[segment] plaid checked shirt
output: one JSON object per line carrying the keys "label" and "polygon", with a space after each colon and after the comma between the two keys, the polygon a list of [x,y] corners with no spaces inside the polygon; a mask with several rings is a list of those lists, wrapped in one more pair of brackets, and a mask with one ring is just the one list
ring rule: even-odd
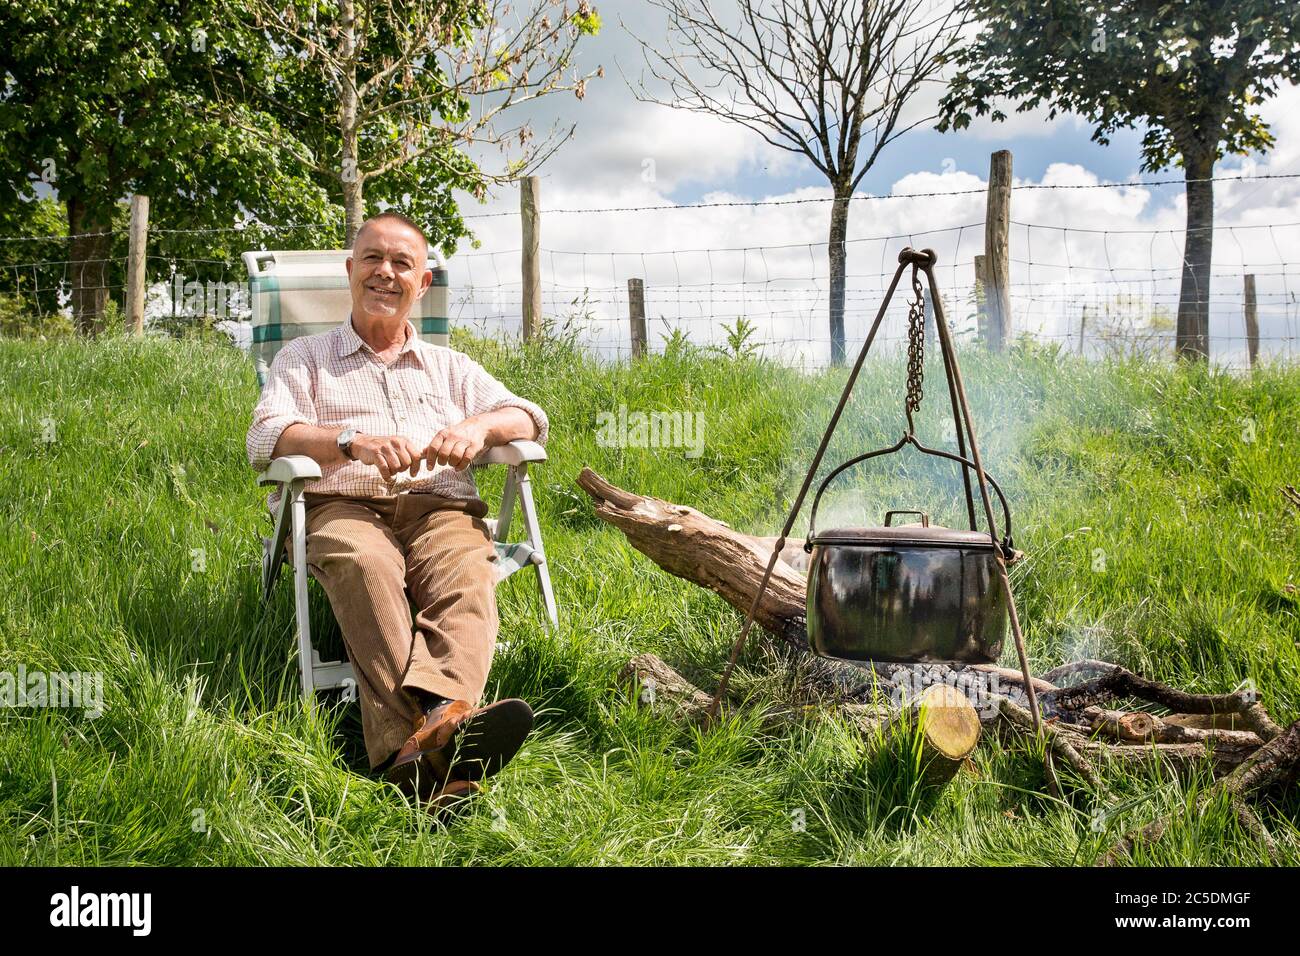
{"label": "plaid checked shirt", "polygon": [[[546,443],[549,427],[547,416],[538,405],[516,396],[466,354],[422,341],[408,320],[406,340],[396,358],[387,367],[355,331],[350,318],[330,332],[296,338],[275,355],[247,436],[246,449],[250,465],[260,472],[269,465],[277,441],[286,427],[299,422],[322,427],[353,428],[368,435],[403,435],[424,449],[438,431],[475,415],[510,406],[521,408],[537,423],[539,443]],[[478,498],[471,472],[422,462],[415,478],[405,470],[386,483],[376,467],[355,460],[322,467],[322,477],[304,487],[314,493],[375,497],[415,490],[456,498]],[[267,504],[273,512],[280,496],[272,491]]]}

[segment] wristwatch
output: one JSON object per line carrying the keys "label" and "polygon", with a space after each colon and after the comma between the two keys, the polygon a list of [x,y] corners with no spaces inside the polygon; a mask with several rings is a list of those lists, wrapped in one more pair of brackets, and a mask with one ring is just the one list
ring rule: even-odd
{"label": "wristwatch", "polygon": [[355,461],[355,457],[352,451],[352,443],[359,433],[355,428],[347,428],[338,435],[336,440],[339,450],[347,459]]}

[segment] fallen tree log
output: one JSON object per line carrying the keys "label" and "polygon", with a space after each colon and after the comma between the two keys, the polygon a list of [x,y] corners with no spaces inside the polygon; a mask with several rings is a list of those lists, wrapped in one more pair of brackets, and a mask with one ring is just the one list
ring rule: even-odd
{"label": "fallen tree log", "polygon": [[621,682],[635,684],[634,692],[639,701],[654,707],[668,707],[675,718],[691,724],[705,724],[711,700],[710,696],[689,682],[656,655],[647,653],[638,655],[627,662],[620,674]]}
{"label": "fallen tree log", "polygon": [[1240,714],[1231,713],[1229,714],[1172,714],[1161,718],[1168,724],[1185,727],[1190,729],[1213,730],[1241,730],[1246,729],[1245,722]]}
{"label": "fallen tree log", "polygon": [[[1192,694],[1138,675],[1119,665],[1093,661],[1079,662],[1095,670],[1104,670],[1099,676],[1069,687],[1060,687],[1041,695],[1046,708],[1067,711],[1081,711],[1102,701],[1129,698],[1135,698],[1150,702],[1182,714],[1221,715],[1239,715],[1243,723],[1263,740],[1270,740],[1282,733],[1282,728],[1273,722],[1251,689],[1222,694]],[[1066,669],[1057,668],[1058,675]]]}
{"label": "fallen tree log", "polygon": [[[630,543],[666,571],[711,590],[742,612],[747,612],[772,551],[760,539],[735,532],[722,523],[688,507],[626,492],[606,481],[589,468],[583,468],[576,482],[594,499],[598,516],[624,533]],[[799,647],[805,647],[805,580],[799,572],[778,560],[757,613],[756,624]]]}
{"label": "fallen tree log", "polygon": [[1225,774],[1234,770],[1259,749],[1259,744],[1251,745],[1232,740],[1190,743],[1146,743],[1114,744],[1096,739],[1077,738],[1071,733],[1075,747],[1081,754],[1094,759],[1108,759],[1131,766],[1155,763],[1165,765],[1184,777],[1203,765],[1208,756],[1215,774]]}

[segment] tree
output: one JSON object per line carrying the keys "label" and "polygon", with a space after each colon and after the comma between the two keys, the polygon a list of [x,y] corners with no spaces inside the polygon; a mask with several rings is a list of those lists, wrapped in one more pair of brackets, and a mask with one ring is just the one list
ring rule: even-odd
{"label": "tree", "polygon": [[842,364],[845,356],[844,325],[846,240],[851,196],[884,147],[903,133],[936,117],[924,115],[909,123],[900,117],[955,44],[961,20],[950,7],[935,11],[906,0],[738,0],[739,24],[720,21],[710,0],[650,0],[668,16],[668,49],[661,51],[639,39],[649,70],[671,91],[672,99],[661,99],[640,85],[639,99],[713,115],[749,128],[775,147],[806,158],[829,181],[833,195],[829,236],[829,318],[832,362]]}
{"label": "tree", "polygon": [[962,10],[984,23],[975,40],[952,57],[958,69],[941,104],[940,130],[966,128],[973,113],[1001,121],[1006,115],[990,104],[999,97],[1018,101],[1021,113],[1049,103],[1051,117],[1066,111],[1080,114],[1094,125],[1093,140],[1105,145],[1114,131],[1143,124],[1142,168],[1155,171],[1176,163],[1184,168],[1187,212],[1181,287],[1176,326],[1176,349],[1180,358],[1207,359],[1214,212],[1212,178],[1217,160],[1227,153],[1242,155],[1272,147],[1273,139],[1258,113],[1259,104],[1275,94],[1280,80],[1296,81],[1300,58],[1300,5],[1282,0],[962,0]]}
{"label": "tree", "polygon": [[[366,198],[399,199],[408,214],[425,222],[460,221],[451,192],[457,187],[482,198],[488,185],[514,179],[540,164],[573,131],[537,140],[527,122],[501,127],[502,118],[522,104],[564,89],[583,97],[587,80],[603,71],[566,76],[577,41],[599,30],[599,16],[587,0],[580,0],[574,8],[553,0],[534,0],[520,13],[503,0],[239,0],[231,6],[236,15],[246,7],[244,20],[282,53],[264,75],[232,83],[233,103],[254,102],[296,135],[289,149],[341,201],[346,217],[345,241],[350,244],[366,215]],[[511,146],[520,153],[501,170],[484,171],[470,152]],[[260,128],[255,116],[234,111],[235,120],[252,134],[274,135]]]}
{"label": "tree", "polygon": [[278,138],[254,137],[212,114],[210,92],[214,71],[251,71],[271,51],[218,16],[218,0],[141,0],[127,4],[112,0],[0,0],[0,70],[4,78],[0,111],[0,206],[9,209],[55,194],[66,210],[71,308],[80,332],[96,331],[114,281],[112,222],[119,203],[133,191],[150,195],[154,218],[179,229],[227,226],[240,214],[280,215],[291,209],[298,217],[319,218],[326,208],[325,196],[305,176]]}

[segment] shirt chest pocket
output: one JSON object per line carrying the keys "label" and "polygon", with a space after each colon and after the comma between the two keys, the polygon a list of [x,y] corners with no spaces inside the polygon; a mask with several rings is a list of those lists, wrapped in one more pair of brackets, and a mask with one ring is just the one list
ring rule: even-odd
{"label": "shirt chest pocket", "polygon": [[351,424],[361,428],[361,422],[378,414],[384,414],[386,402],[382,383],[366,377],[364,372],[354,372],[348,376],[322,378],[317,391],[316,404],[319,423],[323,426]]}
{"label": "shirt chest pocket", "polygon": [[452,400],[446,383],[434,380],[430,377],[425,377],[413,384],[409,393],[414,407],[421,418],[430,424],[440,428],[460,420],[460,416]]}

